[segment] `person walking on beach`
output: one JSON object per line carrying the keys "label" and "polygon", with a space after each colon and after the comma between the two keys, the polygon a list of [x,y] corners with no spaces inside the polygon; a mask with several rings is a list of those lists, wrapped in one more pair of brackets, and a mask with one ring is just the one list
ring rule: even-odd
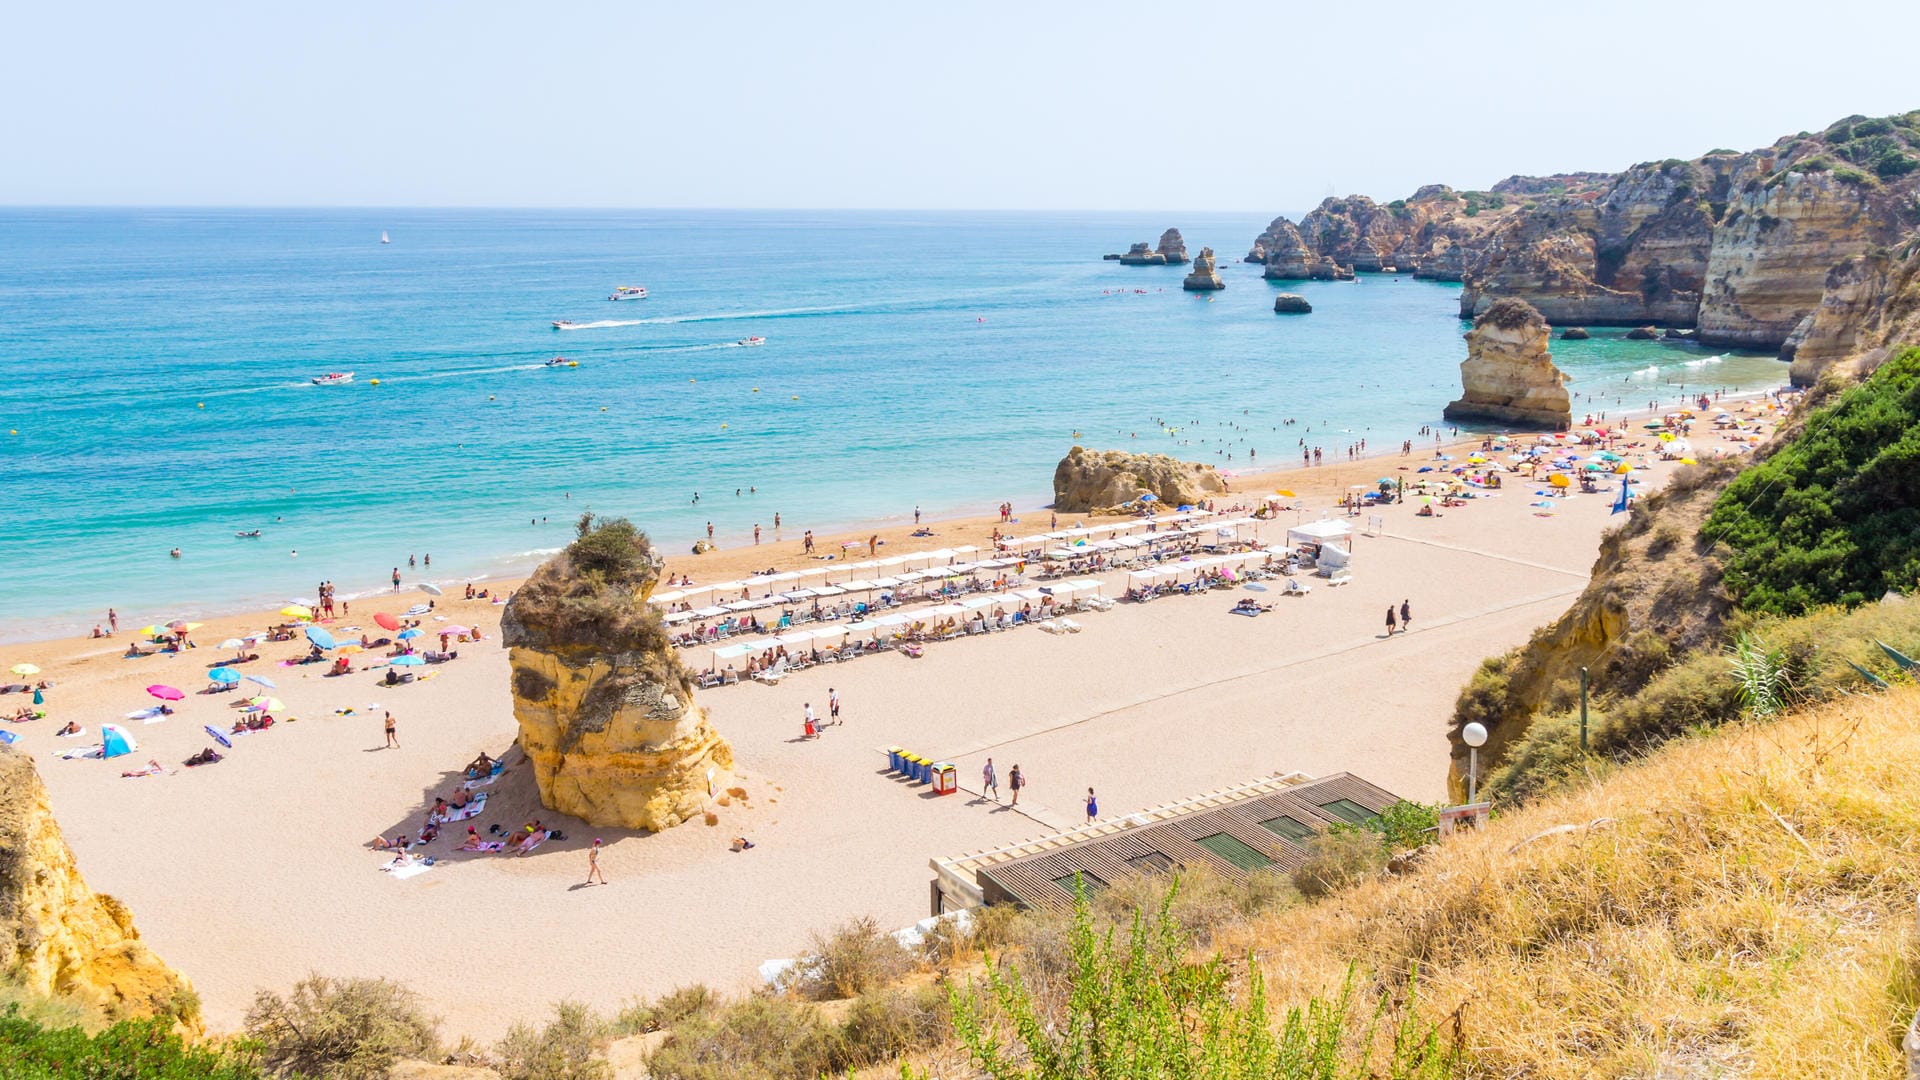
{"label": "person walking on beach", "polygon": [[397,738],[396,720],[391,712],[383,709],[384,714],[385,748],[400,748]]}
{"label": "person walking on beach", "polygon": [[1012,768],[1009,774],[1009,786],[1012,794],[1010,805],[1017,808],[1020,793],[1026,782],[1020,766],[1016,763]]}
{"label": "person walking on beach", "polygon": [[1410,603],[1408,599],[1403,599],[1399,612],[1400,624],[1403,632],[1410,631],[1411,621]]}
{"label": "person walking on beach", "polygon": [[914,510],[914,522],[916,525],[920,524],[921,518],[921,509],[917,505]]}
{"label": "person walking on beach", "polygon": [[117,614],[116,610],[110,607],[108,614],[109,633],[117,632]]}
{"label": "person walking on beach", "polygon": [[761,531],[761,526],[756,522],[753,528],[753,536],[754,544],[758,545],[760,543]]}
{"label": "person walking on beach", "polygon": [[1091,824],[1098,816],[1098,809],[1096,796],[1093,788],[1089,787],[1084,801],[1086,818],[1086,823]]}
{"label": "person walking on beach", "polygon": [[811,739],[818,738],[819,732],[816,717],[809,703],[803,703],[803,739]]}
{"label": "person walking on beach", "polygon": [[829,687],[829,712],[831,722],[837,727],[840,723],[840,717],[841,701],[836,689]]}
{"label": "person walking on beach", "polygon": [[777,532],[781,526],[781,516],[777,511],[773,516],[773,527]]}
{"label": "person walking on beach", "polygon": [[992,758],[988,757],[982,771],[982,790],[984,795],[990,793],[993,800],[998,803],[999,795],[998,780]]}
{"label": "person walking on beach", "polygon": [[1389,605],[1386,616],[1387,637],[1393,636],[1396,631],[1396,613],[1393,606]]}
{"label": "person walking on beach", "polygon": [[394,590],[399,592],[401,581],[401,576],[398,566],[393,568],[391,576]]}
{"label": "person walking on beach", "polygon": [[596,837],[589,850],[589,870],[585,884],[589,885],[594,884],[597,876],[600,884],[608,884],[603,872],[598,864],[598,854],[603,840]]}
{"label": "person walking on beach", "polygon": [[868,542],[870,558],[877,553],[877,547],[879,540],[877,534],[871,534]]}
{"label": "person walking on beach", "polygon": [[711,541],[714,535],[714,528],[712,522],[708,521],[706,524],[706,532],[707,538]]}

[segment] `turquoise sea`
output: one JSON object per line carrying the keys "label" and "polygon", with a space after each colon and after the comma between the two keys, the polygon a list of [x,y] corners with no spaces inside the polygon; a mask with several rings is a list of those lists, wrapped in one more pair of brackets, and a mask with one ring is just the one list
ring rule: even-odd
{"label": "turquoise sea", "polygon": [[[1292,464],[1300,437],[1334,451],[1360,436],[1383,448],[1438,420],[1464,355],[1454,287],[1379,274],[1354,283],[1293,283],[1316,307],[1309,317],[1274,316],[1271,285],[1238,259],[1271,215],[0,209],[0,478],[13,525],[0,533],[0,640],[85,630],[113,604],[129,623],[280,603],[332,578],[346,595],[379,589],[397,564],[408,579],[450,582],[526,569],[562,542],[582,509],[629,515],[671,550],[683,550],[712,522],[722,542],[740,542],[781,513],[784,537],[866,521],[1044,504],[1055,463],[1072,443],[1161,450],[1244,469],[1249,445],[1265,466]],[[1688,386],[1756,387],[1784,382],[1784,364],[1597,331],[1592,342],[1556,342],[1555,355],[1580,389],[1639,404]],[[1185,268],[1126,268],[1099,258],[1173,224],[1192,250],[1215,246],[1229,288],[1208,299],[1179,291]],[[646,285],[650,300],[608,303],[619,284]],[[314,387],[312,375],[351,370],[352,386]],[[432,555],[432,570],[407,571],[408,555]],[[556,332],[555,318],[602,325]],[[562,354],[578,368],[541,367]]]}

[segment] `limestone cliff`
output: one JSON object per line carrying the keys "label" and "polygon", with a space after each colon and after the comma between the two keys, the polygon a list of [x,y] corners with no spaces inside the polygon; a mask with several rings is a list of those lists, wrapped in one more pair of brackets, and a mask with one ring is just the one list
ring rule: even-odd
{"label": "limestone cliff", "polygon": [[1792,360],[1791,377],[1796,385],[1813,385],[1827,370],[1853,376],[1871,371],[1896,348],[1920,344],[1920,238],[1915,238],[1893,253],[1877,252],[1847,260],[1828,272],[1819,306],[1798,325],[1782,351]]}
{"label": "limestone cliff", "polygon": [[1161,236],[1155,250],[1170,265],[1186,264],[1189,260],[1182,235],[1177,228],[1168,228]]}
{"label": "limestone cliff", "polygon": [[623,519],[598,519],[583,517],[576,542],[541,566],[512,597],[502,615],[502,634],[510,650],[514,707],[522,747],[533,766],[543,805],[594,824],[662,831],[701,812],[709,793],[709,769],[714,787],[725,787],[733,765],[731,749],[693,699],[693,685],[658,617],[645,603],[656,582],[660,561],[644,535]]}
{"label": "limestone cliff", "polygon": [[53,816],[48,798],[30,756],[0,745],[0,978],[35,995],[67,999],[102,1011],[109,1018],[169,1015],[193,1025],[199,1021],[187,979],[166,966],[142,941],[128,910],[113,897],[95,893],[87,886]]}
{"label": "limestone cliff", "polygon": [[1193,261],[1193,268],[1183,281],[1182,288],[1188,291],[1208,291],[1225,289],[1225,284],[1217,272],[1213,250],[1209,247],[1203,247]]}
{"label": "limestone cliff", "polygon": [[1268,264],[1268,278],[1284,280],[1391,266],[1420,278],[1462,281],[1461,316],[1473,319],[1502,297],[1526,300],[1554,325],[1697,327],[1702,343],[1794,351],[1801,356],[1794,378],[1807,383],[1826,366],[1881,347],[1874,311],[1897,287],[1860,263],[1829,279],[1833,268],[1901,246],[1920,226],[1920,111],[1875,118],[1851,116],[1818,133],[1803,132],[1749,153],[1715,150],[1695,159],[1646,162],[1617,174],[1571,173],[1547,177],[1510,177],[1487,192],[1457,192],[1437,184],[1383,206],[1361,196],[1327,200],[1296,227],[1278,218],[1255,240],[1247,260]]}
{"label": "limestone cliff", "polygon": [[1480,315],[1467,335],[1468,357],[1461,365],[1463,396],[1446,407],[1443,416],[1450,421],[1478,421],[1562,431],[1571,424],[1571,405],[1564,374],[1553,364],[1548,348],[1551,328],[1538,311],[1521,301],[1503,298]]}
{"label": "limestone cliff", "polygon": [[1197,503],[1227,488],[1214,466],[1182,461],[1166,455],[1089,450],[1075,445],[1057,466],[1054,478],[1054,509],[1069,513],[1125,513],[1139,509],[1139,497],[1150,493],[1159,505],[1168,507]]}

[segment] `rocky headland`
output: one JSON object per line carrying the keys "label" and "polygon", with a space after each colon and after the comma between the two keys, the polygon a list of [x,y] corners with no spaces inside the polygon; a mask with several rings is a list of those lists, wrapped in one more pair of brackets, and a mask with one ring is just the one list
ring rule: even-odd
{"label": "rocky headland", "polygon": [[93,892],[85,882],[53,816],[48,796],[29,755],[0,745],[0,974],[30,994],[72,1001],[112,1019],[166,1015],[196,1026],[199,1018],[189,982],[144,945],[127,908],[111,896]]}
{"label": "rocky headland", "polygon": [[700,814],[711,791],[726,787],[734,764],[731,749],[693,699],[693,683],[657,615],[646,603],[662,564],[644,535],[624,519],[583,517],[575,542],[541,566],[511,598],[502,616],[502,636],[510,651],[513,703],[520,743],[533,767],[543,805],[594,824],[660,831]]}
{"label": "rocky headland", "polygon": [[1463,396],[1446,407],[1443,416],[1450,421],[1477,421],[1562,431],[1571,424],[1571,404],[1564,374],[1554,364],[1547,347],[1552,333],[1544,316],[1525,302],[1509,298],[1495,302],[1475,320],[1473,328],[1466,336],[1469,357],[1461,364]]}
{"label": "rocky headland", "polygon": [[1182,288],[1187,291],[1209,291],[1225,289],[1225,283],[1217,272],[1214,253],[1210,247],[1203,247],[1198,256],[1194,258],[1192,271],[1183,279]]}
{"label": "rocky headland", "polygon": [[1126,253],[1106,255],[1105,259],[1118,261],[1124,265],[1179,265],[1187,263],[1189,259],[1182,235],[1177,228],[1169,228],[1162,233],[1157,245],[1151,245],[1146,241],[1134,243]]}
{"label": "rocky headland", "polygon": [[1168,507],[1195,503],[1226,491],[1226,484],[1214,466],[1182,461],[1163,454],[1137,454],[1120,451],[1094,451],[1075,445],[1057,466],[1054,477],[1054,509],[1068,513],[1130,513],[1138,510],[1141,496],[1150,494],[1159,504]]}
{"label": "rocky headland", "polygon": [[1695,330],[1702,345],[1781,350],[1797,383],[1810,383],[1832,364],[1866,359],[1912,328],[1877,314],[1899,294],[1902,278],[1890,268],[1909,263],[1920,219],[1920,111],[1884,117],[1850,116],[1819,132],[1801,132],[1749,153],[1715,149],[1697,158],[1642,163],[1619,173],[1568,173],[1545,177],[1510,177],[1484,193],[1431,185],[1384,205],[1360,195],[1326,200],[1297,224],[1278,217],[1255,239],[1245,261],[1263,264],[1268,280],[1327,278],[1392,269],[1421,278],[1462,282],[1461,316],[1474,319],[1504,297],[1524,300],[1554,326],[1616,326]]}

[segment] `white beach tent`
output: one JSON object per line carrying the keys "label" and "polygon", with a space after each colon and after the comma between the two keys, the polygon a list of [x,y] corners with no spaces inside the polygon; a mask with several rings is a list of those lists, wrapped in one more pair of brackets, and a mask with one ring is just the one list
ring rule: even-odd
{"label": "white beach tent", "polygon": [[1289,547],[1304,543],[1316,544],[1323,548],[1337,548],[1346,552],[1351,552],[1352,528],[1347,522],[1335,519],[1325,519],[1290,527],[1286,534]]}

